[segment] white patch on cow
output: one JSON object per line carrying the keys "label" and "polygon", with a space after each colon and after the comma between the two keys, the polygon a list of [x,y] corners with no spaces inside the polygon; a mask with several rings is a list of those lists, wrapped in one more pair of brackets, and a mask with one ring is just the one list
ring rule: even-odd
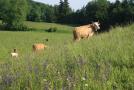
{"label": "white patch on cow", "polygon": [[18,57],[17,49],[13,49],[13,52],[11,52],[11,56],[14,57]]}
{"label": "white patch on cow", "polygon": [[14,57],[18,57],[18,53],[11,53],[11,56]]}
{"label": "white patch on cow", "polygon": [[95,26],[96,26],[97,30],[100,29],[99,23],[98,22],[94,22]]}

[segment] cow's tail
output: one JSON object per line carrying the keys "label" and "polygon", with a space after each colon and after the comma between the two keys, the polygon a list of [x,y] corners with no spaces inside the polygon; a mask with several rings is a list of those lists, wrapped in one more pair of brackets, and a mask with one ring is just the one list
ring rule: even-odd
{"label": "cow's tail", "polygon": [[73,30],[73,35],[75,37],[73,37],[75,41],[78,37],[77,34],[75,30]]}
{"label": "cow's tail", "polygon": [[32,47],[33,51],[36,51],[36,48],[34,44]]}

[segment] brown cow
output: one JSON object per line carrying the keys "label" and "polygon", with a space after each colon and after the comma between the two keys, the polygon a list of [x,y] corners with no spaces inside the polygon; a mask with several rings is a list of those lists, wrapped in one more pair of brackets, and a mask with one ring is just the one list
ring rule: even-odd
{"label": "brown cow", "polygon": [[75,27],[74,31],[73,29],[74,40],[77,41],[78,41],[82,38],[83,39],[84,38],[88,38],[94,35],[94,32],[98,30],[99,28],[100,30],[100,25],[99,27],[100,23],[98,22],[94,22],[91,24],[85,25],[77,27]]}
{"label": "brown cow", "polygon": [[37,43],[39,44],[34,44],[33,47],[33,51],[40,51],[45,49],[46,47],[47,49],[47,46],[41,43]]}

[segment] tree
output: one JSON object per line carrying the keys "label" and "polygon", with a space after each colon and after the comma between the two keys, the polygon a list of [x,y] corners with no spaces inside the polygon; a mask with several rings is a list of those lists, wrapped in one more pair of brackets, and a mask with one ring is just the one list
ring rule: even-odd
{"label": "tree", "polygon": [[57,7],[45,4],[37,2],[31,1],[29,4],[30,8],[29,12],[27,16],[27,20],[32,21],[41,22],[39,21],[48,22],[56,22],[57,18],[56,15],[57,11]]}
{"label": "tree", "polygon": [[68,0],[64,0],[63,6],[63,10],[64,16],[66,16],[71,13],[71,7],[70,9]]}
{"label": "tree", "polygon": [[133,21],[134,19],[134,10],[133,1],[131,0],[123,0],[122,5],[123,10],[122,14],[124,18],[123,21],[124,23],[128,23]]}
{"label": "tree", "polygon": [[66,20],[66,16],[68,16],[72,11],[69,5],[69,4],[68,0],[63,0],[65,1],[60,0],[59,9],[59,14],[58,21],[61,22],[65,22]]}
{"label": "tree", "polygon": [[108,14],[107,9],[108,11],[108,4],[107,0],[97,0],[97,6],[96,15],[96,19],[98,19],[102,21],[103,21],[107,20]]}
{"label": "tree", "polygon": [[27,0],[1,0],[2,4],[3,3],[1,18],[2,16],[2,21],[4,24],[6,28],[18,28],[22,26],[24,20],[26,19],[27,11],[28,7],[27,9]]}
{"label": "tree", "polygon": [[102,26],[105,26],[103,28],[107,26],[107,24],[103,24],[108,22],[108,9],[109,5],[107,0],[95,0],[90,2],[86,5],[86,11],[85,15],[87,18],[88,19],[87,23],[91,23],[93,21],[98,21],[99,20],[100,21]]}
{"label": "tree", "polygon": [[59,4],[60,2],[58,10],[59,11],[58,16],[58,22],[59,22],[63,21],[61,20],[64,16],[63,8],[64,6],[64,2],[61,0],[60,0]]}
{"label": "tree", "polygon": [[39,3],[31,2],[30,6],[30,10],[28,15],[27,18],[29,21],[41,21],[41,11],[40,4]]}
{"label": "tree", "polygon": [[85,8],[86,8],[86,16],[88,20],[88,22],[94,21],[94,20],[96,17],[95,18],[97,9],[96,5],[96,2],[92,1],[88,3]]}
{"label": "tree", "polygon": [[50,22],[48,23],[55,22],[56,21],[56,17],[55,12],[53,7],[51,6],[52,7],[47,7],[44,14],[46,18],[46,22]]}

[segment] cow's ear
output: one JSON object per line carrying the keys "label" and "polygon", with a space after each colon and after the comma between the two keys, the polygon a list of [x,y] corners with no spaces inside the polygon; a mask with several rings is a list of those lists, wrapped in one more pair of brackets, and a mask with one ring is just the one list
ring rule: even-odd
{"label": "cow's ear", "polygon": [[100,21],[99,20],[97,21],[100,26]]}

